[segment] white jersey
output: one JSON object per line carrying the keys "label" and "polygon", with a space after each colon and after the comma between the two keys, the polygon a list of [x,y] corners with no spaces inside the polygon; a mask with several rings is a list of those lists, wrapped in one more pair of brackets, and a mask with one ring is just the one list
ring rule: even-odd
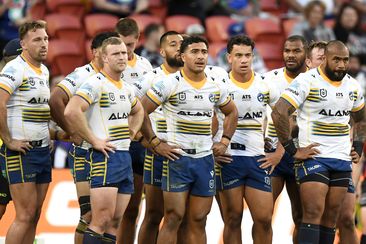
{"label": "white jersey", "polygon": [[[207,75],[205,79],[199,82],[195,82],[188,79],[182,70],[181,70],[155,83],[151,89],[147,92],[147,96],[155,103],[163,106],[163,111],[166,117],[167,123],[167,133],[168,143],[172,145],[177,145],[184,150],[182,155],[197,158],[206,156],[212,153],[212,135],[211,126],[214,107],[223,106],[230,102],[230,98],[227,91],[220,83],[216,82],[214,77]],[[192,153],[187,153],[189,151]]]}
{"label": "white jersey", "polygon": [[284,92],[281,97],[293,105],[298,110],[297,121],[299,128],[299,143],[300,147],[305,147],[312,143],[318,143],[321,145],[316,148],[321,152],[316,157],[329,158],[333,158],[350,161],[351,142],[350,137],[350,113],[361,110],[364,106],[364,97],[360,86],[358,82],[350,76],[346,75],[341,82],[334,82],[330,80],[323,74],[321,69],[318,68],[299,75]]}
{"label": "white jersey", "polygon": [[116,146],[117,150],[128,150],[130,143],[128,120],[129,113],[137,101],[132,86],[122,81],[115,81],[103,72],[101,72],[91,77],[85,81],[75,93],[86,100],[90,106],[86,113],[88,124],[91,130],[98,139],[110,139],[112,144]]}
{"label": "white jersey", "polygon": [[[286,74],[286,70],[283,66],[283,68],[275,69],[265,74],[264,75],[264,79],[266,83],[268,83],[271,89],[275,89],[277,94],[280,94],[290,85],[293,80],[294,79],[290,77]],[[266,137],[271,139],[271,144],[273,148],[277,147],[278,140],[277,135],[273,121],[271,115],[272,110],[269,105],[268,107],[267,105],[267,123],[265,135]]]}
{"label": "white jersey", "polygon": [[[166,78],[171,73],[162,65],[155,68],[151,71],[146,74],[144,78],[141,82],[134,82],[135,87],[135,91],[140,95],[137,96],[141,97],[144,96],[147,92],[153,85],[156,82]],[[149,115],[154,133],[156,134],[159,139],[167,140],[167,126],[165,116],[163,112],[163,108],[160,106]]]}
{"label": "white jersey", "polygon": [[[145,75],[150,71],[152,71],[152,67],[150,63],[147,59],[136,54],[134,54],[133,59],[128,61],[126,69],[123,72],[121,78],[127,83],[135,87],[134,83],[139,83],[144,79],[144,75]],[[137,90],[135,95],[140,95]]]}
{"label": "white jersey", "polygon": [[238,112],[238,122],[236,130],[231,140],[231,143],[236,143],[241,145],[241,150],[229,149],[229,154],[237,156],[255,156],[264,155],[264,143],[263,126],[266,115],[266,109],[267,105],[273,107],[279,98],[279,94],[276,89],[272,89],[269,87],[269,83],[264,82],[262,77],[260,75],[253,72],[251,78],[248,82],[242,83],[235,80],[235,79],[230,72],[230,78],[228,86],[229,93],[237,108]]}
{"label": "white jersey", "polygon": [[90,77],[94,75],[100,71],[91,63],[90,63],[83,66],[76,68],[73,72],[68,75],[60,82],[56,85],[59,87],[68,95],[69,99],[74,95],[79,87]]}
{"label": "white jersey", "polygon": [[7,104],[7,122],[10,134],[13,139],[33,141],[38,141],[37,145],[44,147],[49,145],[49,140],[50,142],[48,125],[50,118],[50,109],[48,104],[50,96],[49,81],[49,70],[42,64],[40,68],[36,67],[29,62],[21,55],[6,64],[0,74],[0,88],[8,92],[11,96]]}
{"label": "white jersey", "polygon": [[[209,75],[216,78],[214,80],[220,83],[225,87],[226,87],[229,78],[228,74],[225,69],[222,68],[218,66],[215,66],[207,65],[205,69],[206,76],[207,75]],[[221,140],[223,133],[223,124],[225,116],[224,115],[221,111],[221,110],[216,108],[215,110],[217,119],[218,121],[218,129],[216,133],[213,138],[214,143],[215,142],[219,142]]]}

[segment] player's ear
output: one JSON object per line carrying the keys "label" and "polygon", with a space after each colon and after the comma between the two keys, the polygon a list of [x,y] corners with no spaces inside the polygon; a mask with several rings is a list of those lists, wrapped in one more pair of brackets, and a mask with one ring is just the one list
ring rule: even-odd
{"label": "player's ear", "polygon": [[24,39],[20,40],[20,44],[22,48],[22,50],[27,50],[26,45],[24,40],[22,40]]}
{"label": "player's ear", "polygon": [[166,58],[166,54],[164,49],[162,48],[160,48],[160,55],[165,59]]}
{"label": "player's ear", "polygon": [[226,53],[226,58],[228,63],[231,64],[232,62],[232,57],[230,53]]}

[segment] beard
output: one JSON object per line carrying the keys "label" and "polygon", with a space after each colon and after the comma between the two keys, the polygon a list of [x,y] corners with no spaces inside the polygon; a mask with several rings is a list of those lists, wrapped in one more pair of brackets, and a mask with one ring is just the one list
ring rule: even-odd
{"label": "beard", "polygon": [[285,65],[286,66],[286,70],[287,70],[293,73],[298,73],[303,66],[305,62],[305,59],[304,59],[299,62],[301,63],[297,63],[299,64],[293,67],[288,67]]}
{"label": "beard", "polygon": [[182,59],[173,57],[166,57],[166,60],[169,66],[174,67],[183,67],[184,63],[183,63]]}
{"label": "beard", "polygon": [[347,71],[346,70],[342,71],[334,71],[329,68],[328,64],[326,64],[325,67],[325,73],[328,78],[333,81],[341,81],[347,73]]}

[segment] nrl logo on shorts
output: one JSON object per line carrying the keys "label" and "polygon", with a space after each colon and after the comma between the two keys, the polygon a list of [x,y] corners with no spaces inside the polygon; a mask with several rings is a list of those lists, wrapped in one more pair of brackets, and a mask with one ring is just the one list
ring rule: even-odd
{"label": "nrl logo on shorts", "polygon": [[178,94],[178,97],[180,101],[182,101],[186,100],[186,93],[182,92]]}
{"label": "nrl logo on shorts", "polygon": [[327,95],[327,90],[325,89],[321,89],[320,88],[319,93],[322,98],[325,98]]}
{"label": "nrl logo on shorts", "polygon": [[115,101],[115,97],[114,93],[109,93],[109,98],[111,101]]}
{"label": "nrl logo on shorts", "polygon": [[215,184],[214,180],[212,179],[210,180],[209,181],[209,188],[212,189],[214,188]]}

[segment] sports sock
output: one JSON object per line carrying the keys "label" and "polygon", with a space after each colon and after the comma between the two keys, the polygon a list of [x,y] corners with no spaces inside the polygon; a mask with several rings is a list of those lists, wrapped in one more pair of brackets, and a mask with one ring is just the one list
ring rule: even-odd
{"label": "sports sock", "polygon": [[305,223],[301,223],[299,230],[298,237],[298,243],[301,244],[318,244],[319,242],[319,225]]}

